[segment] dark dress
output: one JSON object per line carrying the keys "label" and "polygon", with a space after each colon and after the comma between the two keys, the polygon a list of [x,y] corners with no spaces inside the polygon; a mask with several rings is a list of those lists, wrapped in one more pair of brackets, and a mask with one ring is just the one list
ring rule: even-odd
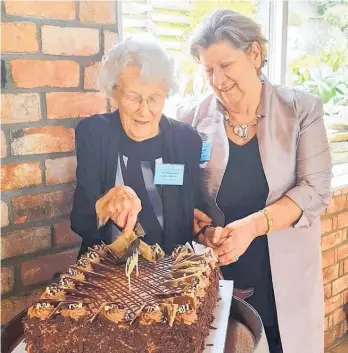
{"label": "dark dress", "polygon": [[[119,155],[128,153],[121,143],[123,130],[118,111],[109,114],[97,115],[81,120],[76,129],[77,179],[73,208],[70,217],[72,230],[83,238],[80,253],[87,251],[88,247],[103,241],[109,244],[112,240],[113,222],[109,222],[98,230],[96,217],[95,206],[96,201],[115,186],[115,182]],[[192,240],[193,218],[193,211],[196,206],[196,201],[199,188],[199,167],[202,143],[198,134],[190,125],[162,116],[160,123],[161,134],[159,138],[163,147],[159,151],[163,158],[163,163],[184,165],[183,185],[176,186],[168,185],[161,187],[161,198],[163,210],[163,234],[154,231],[146,222],[142,216],[149,233],[147,239],[150,243],[159,241],[166,253],[171,253],[175,246]],[[131,179],[130,182],[135,188],[138,181]],[[141,195],[142,201],[146,203],[145,198]],[[149,159],[157,158],[154,154]],[[136,164],[130,167],[137,168]],[[150,208],[146,207],[145,213]]]}
{"label": "dark dress", "polygon": [[[123,158],[121,160],[122,173],[125,185],[131,187],[136,193],[142,203],[142,209],[138,216],[138,219],[146,233],[144,240],[151,245],[158,243],[163,248],[165,248],[165,240],[163,230],[163,226],[159,220],[163,217],[163,186],[153,184],[153,177],[155,174],[155,161],[163,158],[163,151],[165,147],[165,142],[162,134],[148,140],[141,142],[136,142],[128,137],[125,133],[122,133],[120,151]],[[146,186],[150,183],[151,193],[156,195],[151,199]],[[126,157],[127,165],[124,163],[124,156]]]}
{"label": "dark dress", "polygon": [[[237,145],[229,140],[229,160],[219,192],[217,199],[217,203],[219,207],[223,212],[225,216],[225,225],[254,213],[264,208],[269,191],[260,156],[257,137],[255,136],[246,144],[242,146]],[[267,236],[262,236],[255,239],[236,263],[221,267],[224,278],[234,280],[235,287],[241,289],[254,288],[254,294],[247,300],[259,313],[266,328],[277,328],[277,317],[273,289],[268,247]]]}

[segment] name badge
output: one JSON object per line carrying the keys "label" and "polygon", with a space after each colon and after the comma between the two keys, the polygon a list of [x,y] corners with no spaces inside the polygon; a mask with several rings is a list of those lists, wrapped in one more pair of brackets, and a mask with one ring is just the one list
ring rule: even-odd
{"label": "name badge", "polygon": [[156,163],[155,169],[154,184],[157,185],[183,185],[184,171],[184,167],[186,166],[179,164],[166,164]]}
{"label": "name badge", "polygon": [[200,162],[209,161],[211,158],[212,142],[210,141],[206,141],[202,143],[201,157]]}

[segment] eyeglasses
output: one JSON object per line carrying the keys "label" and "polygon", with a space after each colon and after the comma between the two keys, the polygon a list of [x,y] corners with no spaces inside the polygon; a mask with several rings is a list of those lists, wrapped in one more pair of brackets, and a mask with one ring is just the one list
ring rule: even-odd
{"label": "eyeglasses", "polygon": [[122,97],[128,101],[133,110],[138,110],[144,101],[146,101],[148,105],[149,109],[149,110],[154,111],[158,110],[162,108],[165,97],[157,94],[153,95],[146,99],[139,95],[133,94],[128,94],[124,92],[121,88],[119,88],[121,93],[122,93]]}

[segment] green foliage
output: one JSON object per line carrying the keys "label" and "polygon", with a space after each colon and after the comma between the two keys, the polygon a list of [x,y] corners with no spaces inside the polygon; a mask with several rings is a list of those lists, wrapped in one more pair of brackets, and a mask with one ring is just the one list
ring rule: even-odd
{"label": "green foliage", "polygon": [[239,12],[247,16],[253,17],[255,15],[257,8],[256,2],[252,1],[242,1],[228,0],[230,1],[222,0],[217,0],[205,1],[195,0],[191,11],[189,15],[190,30],[194,29],[203,19],[207,15],[215,10],[225,8],[231,9],[237,12]]}
{"label": "green foliage", "polygon": [[327,23],[334,27],[338,27],[339,28],[343,31],[344,30],[348,27],[348,5],[337,5],[339,6],[332,7],[328,9],[324,16],[325,19]]}
{"label": "green foliage", "polygon": [[348,94],[348,73],[347,68],[341,68],[335,72],[329,66],[325,65],[321,65],[318,67],[314,67],[309,69],[309,79],[303,83],[303,86],[312,93],[320,97],[324,104],[340,104]]}
{"label": "green foliage", "polygon": [[335,0],[331,1],[323,0],[325,1],[320,1],[317,7],[317,11],[318,15],[322,16],[325,15],[328,10],[339,5],[348,5],[348,1],[346,0]]}
{"label": "green foliage", "polygon": [[329,46],[318,50],[317,55],[305,55],[298,58],[293,61],[289,66],[291,73],[294,77],[293,84],[300,85],[309,80],[310,74],[309,72],[311,68],[320,66],[321,65],[326,65],[332,69],[335,73],[339,68],[348,67],[348,50],[345,48],[333,48]]}

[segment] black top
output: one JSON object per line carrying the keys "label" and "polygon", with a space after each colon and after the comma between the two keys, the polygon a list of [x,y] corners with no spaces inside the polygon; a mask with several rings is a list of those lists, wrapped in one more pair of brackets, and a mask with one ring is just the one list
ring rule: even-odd
{"label": "black top", "polygon": [[[121,134],[123,130],[118,111],[110,114],[97,115],[81,120],[76,129],[77,180],[73,207],[70,219],[72,230],[83,238],[81,252],[86,251],[88,247],[101,241],[110,242],[109,234],[111,233],[112,224],[111,220],[101,228],[97,229],[95,206],[97,200],[115,186],[117,164],[120,147]],[[198,134],[190,125],[162,116],[160,123],[160,128],[163,139],[166,143],[163,149],[163,163],[185,164],[183,186],[162,186],[163,199],[164,232],[166,236],[163,249],[169,254],[177,244],[182,244],[192,240],[193,218],[193,210],[196,205],[196,197],[199,185],[199,167],[202,142]]]}
{"label": "black top", "polygon": [[[268,193],[268,184],[263,169],[258,144],[256,136],[246,144],[242,146],[237,145],[229,140],[229,160],[219,192],[217,199],[218,206],[224,212],[226,225],[234,221],[245,217],[264,208]],[[262,236],[255,239],[237,262],[221,268],[225,279],[230,279],[234,280],[236,288],[245,289],[254,287],[254,294],[248,301],[259,313],[263,321],[265,326],[271,326],[276,324],[276,315],[269,257],[267,236]]]}
{"label": "black top", "polygon": [[[144,239],[147,243],[152,245],[157,243],[164,249],[163,229],[158,218],[163,216],[163,208],[162,201],[163,197],[162,186],[154,186],[155,164],[155,160],[163,158],[163,152],[165,148],[165,141],[162,134],[142,142],[137,142],[131,139],[124,133],[121,134],[121,140],[120,151],[122,155],[121,163],[122,167],[122,174],[125,184],[133,189],[141,201],[142,205],[142,209],[139,214],[138,218],[146,234]],[[151,201],[146,185],[151,187],[150,195],[155,194]],[[156,215],[154,204],[157,200],[158,210]],[[123,156],[127,156],[126,163],[124,161]],[[148,174],[143,170],[147,169]]]}

